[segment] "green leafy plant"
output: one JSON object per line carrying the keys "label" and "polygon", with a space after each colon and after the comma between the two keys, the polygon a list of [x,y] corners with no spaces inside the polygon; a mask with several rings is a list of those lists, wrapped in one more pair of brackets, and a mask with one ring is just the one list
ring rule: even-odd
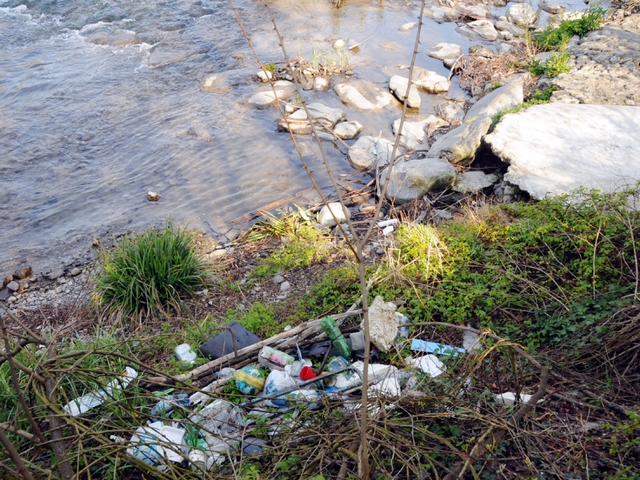
{"label": "green leafy plant", "polygon": [[546,29],[534,36],[534,38],[538,46],[543,49],[548,50],[556,48],[562,48],[567,45],[570,39],[575,35],[583,38],[588,32],[600,28],[604,19],[606,13],[605,9],[599,6],[595,6],[584,11],[580,17],[561,21],[557,28],[551,25]]}
{"label": "green leafy plant", "polygon": [[149,230],[138,235],[126,235],[120,245],[109,251],[103,252],[100,257],[101,270],[96,279],[93,299],[99,306],[130,316],[143,316],[156,312],[163,312],[170,306],[177,307],[181,295],[192,295],[196,289],[207,284],[207,273],[205,265],[196,252],[195,234],[184,229],[174,227],[170,221],[162,230]]}
{"label": "green leafy plant", "polygon": [[547,62],[544,67],[545,73],[548,77],[553,78],[563,73],[567,73],[571,70],[570,63],[570,54],[567,52],[560,53],[553,53],[551,58]]}

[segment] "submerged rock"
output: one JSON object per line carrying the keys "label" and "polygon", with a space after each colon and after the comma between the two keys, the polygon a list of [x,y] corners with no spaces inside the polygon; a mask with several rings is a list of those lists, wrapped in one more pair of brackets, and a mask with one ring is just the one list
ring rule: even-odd
{"label": "submerged rock", "polygon": [[348,107],[358,111],[368,111],[373,112],[380,111],[393,102],[393,96],[388,92],[378,87],[370,81],[364,80],[357,80],[352,82],[335,85],[334,90],[342,102]]}
{"label": "submerged rock", "polygon": [[[416,86],[412,84],[409,87],[409,79],[398,75],[393,75],[389,81],[389,88],[394,95],[402,102],[407,98],[407,106],[411,108],[419,108],[421,103],[421,99]],[[408,89],[408,95],[406,94]]]}
{"label": "submerged rock", "polygon": [[274,88],[272,89],[271,85],[264,85],[260,87],[258,91],[251,96],[248,101],[249,105],[259,108],[275,105],[278,101],[282,101],[293,97],[296,93],[296,88],[293,83],[285,80],[279,80],[274,83]]}
{"label": "submerged rock", "polygon": [[[312,131],[311,122],[313,121],[315,125],[324,127],[329,130],[333,129],[336,124],[342,121],[346,118],[346,114],[343,110],[334,108],[328,107],[320,103],[312,103],[307,106],[307,110],[301,108],[289,115],[282,117],[277,120],[277,127],[279,131],[289,131],[295,134],[310,134]],[[307,112],[308,111],[312,118],[308,119]]]}
{"label": "submerged rock", "polygon": [[432,47],[426,54],[434,58],[442,60],[450,59],[454,59],[462,55],[462,48],[459,44],[445,43],[439,43]]}
{"label": "submerged rock", "polygon": [[339,123],[335,126],[334,130],[334,134],[339,138],[345,140],[349,140],[354,138],[362,132],[364,128],[359,122],[355,121],[345,122]]}

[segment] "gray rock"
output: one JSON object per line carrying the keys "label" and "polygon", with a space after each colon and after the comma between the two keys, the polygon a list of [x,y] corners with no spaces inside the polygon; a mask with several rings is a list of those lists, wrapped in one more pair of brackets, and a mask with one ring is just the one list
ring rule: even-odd
{"label": "gray rock", "polygon": [[490,117],[494,115],[502,110],[511,108],[523,102],[523,87],[525,79],[528,78],[528,74],[523,74],[512,77],[508,83],[484,96],[466,113],[465,122],[471,122],[479,118]]}
{"label": "gray rock", "polygon": [[522,28],[511,23],[507,21],[498,21],[494,24],[496,29],[502,31],[506,31],[510,33],[514,36],[523,36],[526,31]]}
{"label": "gray rock", "polygon": [[338,123],[335,127],[333,131],[336,136],[341,139],[346,140],[352,139],[359,135],[363,131],[364,127],[360,123],[356,121],[349,121],[347,122]]}
{"label": "gray rock", "polygon": [[55,280],[63,276],[65,272],[64,271],[63,269],[57,269],[59,270],[55,270],[46,275],[46,279],[47,278],[51,280]]}
{"label": "gray rock", "polygon": [[332,202],[327,205],[323,206],[318,215],[318,223],[324,226],[331,227],[336,225],[336,220],[338,220],[338,223],[345,223],[349,219],[351,215],[349,210],[345,208],[338,202]]}
{"label": "gray rock", "polygon": [[539,5],[540,8],[544,11],[548,13],[553,15],[560,14],[564,13],[566,11],[566,7],[563,6],[557,3],[550,3],[542,1]]}
{"label": "gray rock", "polygon": [[546,65],[547,62],[553,57],[553,53],[549,52],[540,52],[533,57],[533,60],[538,62],[541,65]]}
{"label": "gray rock", "polygon": [[[409,149],[416,150],[422,149],[427,150],[429,146],[425,129],[431,124],[442,125],[446,125],[445,121],[433,115],[429,115],[425,120],[415,122],[405,121],[403,125],[401,136],[401,140]],[[396,119],[392,124],[392,130],[395,136],[397,134],[400,123],[400,119]]]}
{"label": "gray rock", "polygon": [[282,292],[286,292],[290,290],[291,288],[291,286],[289,282],[287,281],[283,281],[280,285],[280,291]]}
{"label": "gray rock", "polygon": [[413,82],[415,86],[427,92],[436,94],[446,92],[449,90],[451,83],[447,78],[437,73],[421,67],[414,67],[413,74]]}
{"label": "gray rock", "polygon": [[359,111],[368,111],[372,112],[379,111],[393,102],[393,96],[388,92],[378,87],[370,81],[362,80],[358,80],[348,83],[335,85],[334,90],[344,104],[350,108]]}
{"label": "gray rock", "polygon": [[462,55],[462,48],[459,44],[445,43],[439,43],[432,47],[426,54],[434,58],[442,60],[449,59],[454,59]]}
{"label": "gray rock", "polygon": [[274,105],[279,101],[287,100],[296,94],[296,89],[294,83],[284,80],[279,80],[274,83],[274,89],[271,88],[271,85],[264,85],[260,87],[258,91],[251,96],[248,101],[249,105],[259,108],[262,108]]}
{"label": "gray rock", "polygon": [[70,276],[73,277],[74,277],[82,273],[82,269],[75,267],[69,273]]}
{"label": "gray rock", "polygon": [[492,22],[488,20],[477,20],[464,25],[460,25],[457,29],[459,32],[468,36],[472,37],[476,35],[485,40],[492,41],[496,40],[498,37],[498,32],[494,27]]}
{"label": "gray rock", "polygon": [[490,187],[500,179],[496,174],[489,174],[479,171],[470,171],[468,172],[464,172],[458,175],[452,189],[457,192],[466,194],[467,193],[476,193],[481,191],[486,188]]}
{"label": "gray rock", "polygon": [[428,153],[429,157],[443,159],[452,164],[467,165],[473,161],[476,152],[480,146],[483,138],[491,126],[493,120],[489,117],[485,117],[474,120],[472,123],[466,123],[448,132],[439,138],[431,147]]}
{"label": "gray rock", "polygon": [[[409,79],[398,75],[393,75],[389,81],[389,88],[394,95],[402,102],[407,98],[407,106],[411,108],[419,108],[421,103],[421,99],[416,86],[412,84],[409,87]],[[409,91],[408,96],[407,95],[407,90]]]}
{"label": "gray rock", "polygon": [[[445,188],[450,186],[454,183],[456,176],[456,169],[445,160],[437,158],[424,158],[395,164],[393,168],[386,193],[386,197],[398,205],[420,198],[432,189]],[[381,186],[385,186],[387,173],[386,169],[380,174]]]}
{"label": "gray rock", "polygon": [[480,4],[476,5],[468,5],[460,4],[457,9],[466,17],[477,19],[482,19],[486,18],[490,16],[490,9],[488,6]]}
{"label": "gray rock", "polygon": [[253,83],[253,79],[255,74],[255,70],[247,68],[236,70],[228,70],[224,72],[219,72],[204,79],[199,85],[200,89],[206,92],[219,94],[228,93],[235,87],[242,85],[249,85]]}
{"label": "gray rock", "polygon": [[7,285],[7,289],[13,292],[17,291],[19,289],[20,285],[17,281],[12,281]]}
{"label": "gray rock", "polygon": [[457,20],[460,18],[460,14],[455,10],[451,8],[438,6],[433,6],[433,7],[425,9],[425,15],[432,19],[434,21],[438,23],[452,22]]}
{"label": "gray rock", "polygon": [[493,58],[495,56],[495,52],[485,46],[480,44],[477,44],[469,47],[469,55],[478,56],[489,58]]}
{"label": "gray rock", "polygon": [[515,24],[524,28],[529,26],[535,23],[537,19],[536,13],[530,5],[526,3],[522,3],[520,4],[513,5],[507,9],[507,17],[509,21]]}
{"label": "gray rock", "polygon": [[273,78],[273,74],[271,71],[267,70],[260,70],[256,73],[260,81],[264,83],[268,82]]}
{"label": "gray rock", "polygon": [[[391,161],[393,148],[393,142],[382,138],[378,139],[371,136],[365,136],[359,138],[354,145],[349,148],[347,155],[347,159],[352,166],[360,171],[369,170],[378,166],[383,167]],[[399,154],[404,152],[398,151]]]}
{"label": "gray rock", "polygon": [[[320,103],[312,103],[307,105],[307,109],[312,118],[313,122],[318,125],[331,129],[339,122],[346,118],[346,114],[343,110],[334,108],[328,107]],[[293,113],[277,120],[277,126],[279,131],[290,131],[296,134],[309,134],[312,132],[311,121],[307,116],[307,112],[303,107]]]}
{"label": "gray rock", "polygon": [[277,275],[275,275],[272,279],[273,282],[277,284],[281,284],[285,280],[283,276],[279,274]]}
{"label": "gray rock", "polygon": [[582,105],[549,104],[530,107],[525,111],[504,117],[492,134],[484,139],[500,158],[510,164],[505,180],[516,185],[538,200],[550,195],[567,193],[579,187],[596,188],[606,192],[615,191],[627,185],[634,185],[640,178],[640,147],[635,132],[640,131],[640,109],[636,107],[601,105]]}
{"label": "gray rock", "polygon": [[329,83],[328,79],[324,77],[315,77],[313,81],[313,90],[318,91],[324,91],[328,89]]}

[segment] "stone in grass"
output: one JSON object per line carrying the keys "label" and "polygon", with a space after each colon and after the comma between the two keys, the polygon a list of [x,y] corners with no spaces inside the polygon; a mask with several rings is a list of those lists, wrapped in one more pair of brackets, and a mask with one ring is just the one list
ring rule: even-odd
{"label": "stone in grass", "polygon": [[333,202],[323,206],[318,215],[318,223],[327,227],[332,227],[336,225],[336,220],[340,223],[345,223],[351,217],[350,212],[347,208],[343,208],[339,202]]}

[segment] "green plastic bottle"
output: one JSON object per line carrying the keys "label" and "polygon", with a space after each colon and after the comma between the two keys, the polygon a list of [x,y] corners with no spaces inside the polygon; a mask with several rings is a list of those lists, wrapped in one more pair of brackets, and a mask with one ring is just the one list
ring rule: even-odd
{"label": "green plastic bottle", "polygon": [[338,351],[339,355],[348,360],[350,360],[352,356],[351,350],[345,338],[334,320],[331,316],[329,316],[322,319],[320,323],[324,331],[332,342],[334,348]]}

